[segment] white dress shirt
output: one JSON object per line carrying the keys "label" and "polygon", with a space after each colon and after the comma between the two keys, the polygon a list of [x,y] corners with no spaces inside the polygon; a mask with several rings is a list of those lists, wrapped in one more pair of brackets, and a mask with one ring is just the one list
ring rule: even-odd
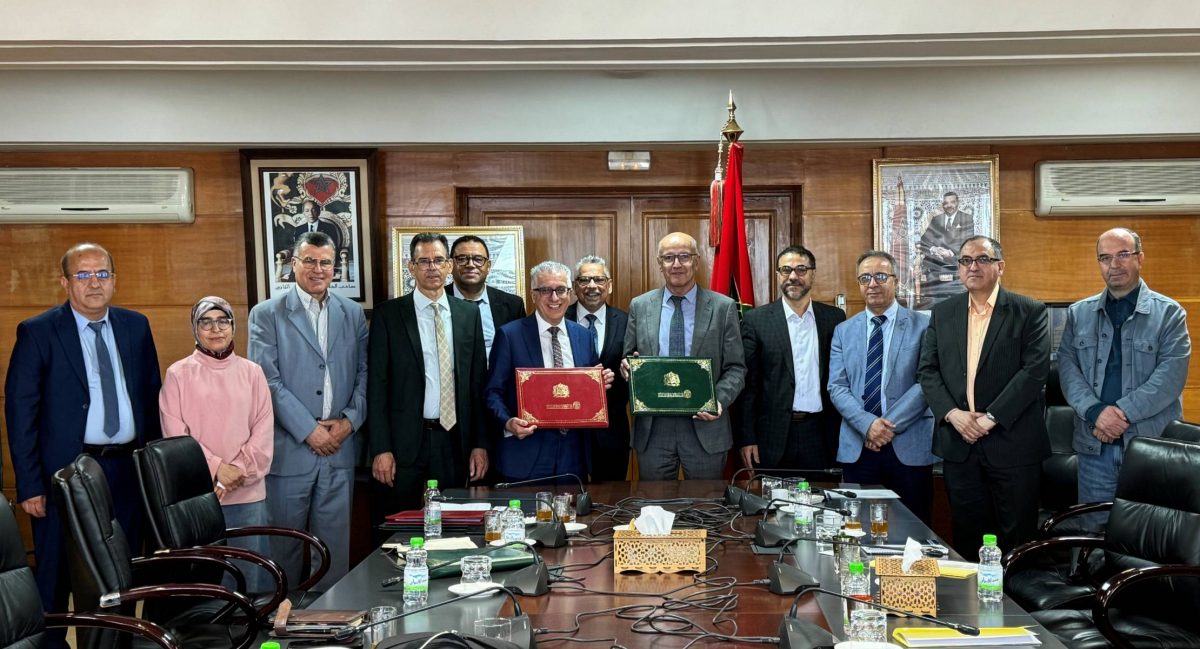
{"label": "white dress shirt", "polygon": [[[331,415],[333,395],[333,389],[330,369],[331,361],[328,357],[327,352],[328,332],[329,326],[328,303],[329,298],[328,293],[324,302],[317,302],[315,298],[301,289],[297,284],[296,291],[316,335],[321,353],[325,358],[325,368],[322,392],[323,399],[321,419],[329,419]],[[319,314],[315,313],[319,308]]]}
{"label": "white dress shirt", "polygon": [[820,384],[819,343],[815,317],[811,303],[802,316],[798,315],[785,303],[783,307],[787,314],[787,322],[793,360],[795,380],[795,388],[792,411],[814,413],[822,410]]}
{"label": "white dress shirt", "polygon": [[489,360],[495,333],[495,327],[494,320],[486,287],[481,293],[479,298],[475,299],[468,298],[453,284],[449,284],[448,289],[454,296],[476,304],[480,308],[481,320],[485,345],[485,359]]}
{"label": "white dress shirt", "polygon": [[599,355],[604,346],[606,321],[606,305],[601,305],[597,312],[590,312],[580,304],[577,304],[576,312],[577,314],[577,322],[586,329],[590,327],[586,316],[590,314],[596,316],[595,329],[597,333],[596,350],[597,355]]}
{"label": "white dress shirt", "polygon": [[[418,290],[414,292],[414,302],[421,345],[424,368],[425,386],[423,405],[423,419],[439,419],[441,415],[440,408],[440,367],[434,317],[433,301]],[[437,301],[442,320],[442,325],[453,363],[454,354],[453,333],[448,300],[444,290]]]}
{"label": "white dress shirt", "polygon": [[[551,336],[549,329],[551,325],[543,319],[541,315],[535,311],[538,328],[538,335],[545,368],[553,368],[553,357],[551,345]],[[567,322],[565,318],[557,325],[559,330],[557,335],[563,359],[563,368],[569,368],[575,367],[571,345],[567,332]]]}

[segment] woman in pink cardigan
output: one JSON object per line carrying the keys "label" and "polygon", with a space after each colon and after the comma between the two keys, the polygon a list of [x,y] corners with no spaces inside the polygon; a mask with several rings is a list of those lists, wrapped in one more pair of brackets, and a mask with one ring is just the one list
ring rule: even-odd
{"label": "woman in pink cardigan", "polygon": [[[273,410],[268,386],[262,369],[256,364],[234,353],[234,316],[230,304],[220,297],[210,296],[201,299],[192,309],[190,321],[197,348],[191,355],[176,362],[167,370],[160,395],[160,412],[163,434],[167,436],[190,435],[200,443],[207,460],[214,490],[221,502],[227,527],[268,525],[265,478],[270,469],[273,452]],[[248,590],[253,593],[268,592],[275,586],[263,569],[237,562],[246,577]],[[229,545],[248,549],[269,557],[269,546],[265,537],[241,537],[228,540]]]}

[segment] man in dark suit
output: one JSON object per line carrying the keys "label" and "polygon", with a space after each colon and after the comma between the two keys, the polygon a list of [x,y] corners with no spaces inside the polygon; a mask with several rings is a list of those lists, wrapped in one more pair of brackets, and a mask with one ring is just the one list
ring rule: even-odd
{"label": "man in dark suit", "polygon": [[[586,429],[542,429],[517,415],[515,369],[525,367],[601,367],[588,330],[564,317],[571,290],[571,270],[558,262],[545,261],[530,270],[530,281],[535,307],[535,314],[498,328],[493,347],[485,396],[486,404],[494,420],[504,428],[496,444],[498,473],[510,482],[567,473],[585,476],[590,466],[590,431]],[[611,370],[603,370],[606,386],[611,385],[613,378]]]}
{"label": "man in dark suit", "polygon": [[968,291],[941,302],[933,309],[923,346],[917,375],[936,422],[932,451],[942,459],[951,508],[955,548],[965,556],[972,556],[984,533],[995,533],[1004,552],[1035,538],[1041,463],[1051,453],[1044,420],[1044,389],[1049,369],[1049,340],[1045,307],[1041,302],[1000,288],[1005,263],[1000,243],[983,235],[969,238],[959,250],[959,276]]}
{"label": "man in dark suit", "polygon": [[956,278],[956,252],[965,240],[975,234],[973,215],[959,211],[959,195],[954,192],[945,192],[942,203],[943,213],[932,217],[918,244],[918,249],[922,256],[921,294],[924,302],[929,298],[937,299],[957,293],[962,289]]}
{"label": "man in dark suit", "polygon": [[[566,318],[588,329],[598,351],[601,364],[618,375],[628,318],[625,312],[607,304],[612,282],[606,261],[601,257],[590,255],[580,259],[575,266],[575,290],[577,301],[566,309]],[[618,376],[607,394],[609,425],[608,429],[594,431],[592,452],[593,458],[592,479],[623,481],[627,477],[630,450],[628,407],[628,383]]]}
{"label": "man in dark suit", "polygon": [[450,251],[450,257],[453,262],[453,281],[449,294],[476,304],[480,307],[485,345],[485,354],[489,359],[496,330],[506,324],[525,317],[526,313],[524,300],[519,296],[485,285],[491,266],[490,254],[485,241],[474,235],[464,235],[455,240]]}
{"label": "man in dark suit", "polygon": [[320,232],[326,234],[334,243],[335,251],[343,249],[342,234],[337,225],[327,220],[323,220],[319,218],[323,208],[312,199],[306,199],[302,205],[302,211],[306,218],[306,222],[296,227],[293,234],[293,241],[299,240],[302,234],[309,232]]}
{"label": "man in dark suit", "polygon": [[480,310],[457,298],[448,296],[444,287],[450,263],[444,235],[422,232],[411,240],[409,270],[416,282],[416,291],[377,306],[370,330],[368,380],[369,447],[374,479],[392,488],[393,510],[419,508],[425,481],[436,478],[441,488],[466,486],[467,481],[482,478],[488,467],[488,447],[480,398],[487,378]]}
{"label": "man in dark suit", "polygon": [[[633,446],[638,454],[640,480],[675,480],[681,467],[687,479],[720,479],[725,463],[726,454],[733,444],[730,408],[742,390],[746,373],[737,306],[729,297],[699,287],[695,280],[695,271],[700,259],[695,238],[677,231],[664,237],[658,244],[658,263],[666,285],[638,296],[631,302],[623,355],[678,356],[711,358],[718,413],[701,412],[691,416],[637,416],[634,423]],[[622,376],[628,380],[628,362],[622,359]]]}
{"label": "man in dark suit", "polygon": [[738,442],[744,467],[821,469],[834,467],[841,417],[832,405],[827,390],[831,341],[835,327],[847,318],[839,308],[812,301],[811,294],[816,265],[814,254],[802,246],[788,246],[777,255],[775,264],[781,299],[750,311],[743,317],[742,338],[747,370],[746,386],[739,401],[739,420]]}
{"label": "man in dark suit", "polygon": [[[52,474],[85,452],[98,460],[108,480],[116,515],[135,554],[141,548],[141,502],[132,460],[132,451],[161,436],[157,397],[161,384],[157,353],[146,316],[110,305],[116,286],[115,266],[110,254],[98,244],[82,243],[72,247],[62,256],[60,283],[67,293],[67,302],[19,324],[6,379],[5,395],[8,436],[16,478],[17,502],[32,517],[38,584],[45,610],[65,613],[68,594],[64,556],[65,546],[58,508],[47,495]],[[65,647],[65,633],[51,632],[51,646]]]}

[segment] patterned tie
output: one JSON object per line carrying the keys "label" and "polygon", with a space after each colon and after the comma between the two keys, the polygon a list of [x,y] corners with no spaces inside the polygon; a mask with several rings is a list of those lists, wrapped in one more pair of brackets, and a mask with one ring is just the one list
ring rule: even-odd
{"label": "patterned tie", "polygon": [[105,325],[105,321],[91,322],[87,325],[95,334],[95,351],[101,382],[102,395],[105,412],[103,427],[103,432],[110,438],[115,437],[119,431],[119,409],[116,389],[114,368],[108,347],[103,339],[102,332]]}
{"label": "patterned tie", "polygon": [[670,323],[669,334],[669,341],[668,356],[685,356],[685,340],[684,317],[682,309],[683,296],[673,296],[669,297],[674,307]]}
{"label": "patterned tie", "polygon": [[598,337],[598,329],[596,328],[597,316],[594,314],[586,314],[585,318],[588,323],[588,329],[592,339],[593,345],[597,355],[601,352]]}
{"label": "patterned tie", "polygon": [[451,352],[440,313],[440,304],[433,302],[435,333],[438,357],[440,390],[439,405],[440,414],[439,422],[443,429],[448,430],[452,429],[457,422],[455,400],[455,390]]}
{"label": "patterned tie", "polygon": [[883,333],[882,328],[887,319],[886,315],[880,315],[872,318],[873,329],[868,341],[866,380],[863,399],[864,409],[878,416],[882,416],[881,401],[881,384],[883,360]]}
{"label": "patterned tie", "polygon": [[552,368],[560,368],[564,367],[564,362],[562,350],[560,342],[558,338],[558,334],[560,330],[558,326],[552,326],[547,329],[551,335]]}

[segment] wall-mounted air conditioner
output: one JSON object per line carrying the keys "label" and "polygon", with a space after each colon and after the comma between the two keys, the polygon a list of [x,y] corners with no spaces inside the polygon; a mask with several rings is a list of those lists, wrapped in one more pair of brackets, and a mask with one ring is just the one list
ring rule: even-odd
{"label": "wall-mounted air conditioner", "polygon": [[192,170],[184,168],[0,168],[0,224],[37,223],[189,223],[195,220],[193,194]]}
{"label": "wall-mounted air conditioner", "polygon": [[1178,214],[1200,213],[1200,159],[1167,159],[1157,160],[1042,161],[1036,164],[1036,215],[1041,216],[1074,215],[1147,214],[1155,213]]}

